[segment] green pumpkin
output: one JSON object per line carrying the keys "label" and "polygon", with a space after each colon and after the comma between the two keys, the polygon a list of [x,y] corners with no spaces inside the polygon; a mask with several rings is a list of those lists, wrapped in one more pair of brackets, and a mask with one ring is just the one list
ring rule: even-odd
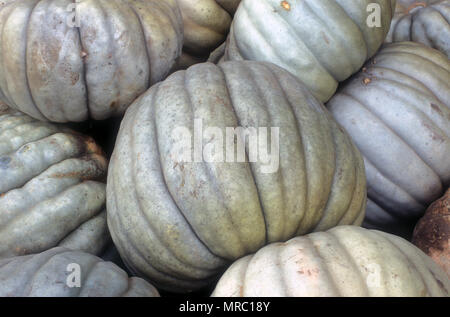
{"label": "green pumpkin", "polygon": [[219,281],[212,295],[219,297],[341,297],[420,297],[437,296],[448,297],[450,293],[450,278],[425,253],[404,239],[384,232],[352,226],[340,226],[325,232],[318,232],[295,238],[287,242],[268,245],[254,254],[238,260],[226,271]]}
{"label": "green pumpkin", "polygon": [[158,291],[150,284],[144,280],[136,277],[129,278],[127,273],[111,262],[106,262],[93,255],[79,251],[75,251],[64,248],[57,247],[38,254],[14,257],[6,259],[0,259],[0,297],[159,297]]}
{"label": "green pumpkin", "polygon": [[40,120],[58,122],[79,122],[89,119],[102,120],[115,115],[121,115],[131,103],[151,85],[165,78],[181,52],[182,40],[182,18],[175,0],[82,0],[75,2],[71,0],[16,0],[6,2],[0,9],[0,99],[11,107]]}
{"label": "green pumpkin", "polygon": [[[244,62],[224,62],[218,66],[211,63],[197,64],[184,71],[176,72],[164,81],[155,85],[131,106],[124,117],[110,164],[107,185],[108,223],[113,240],[124,260],[134,272],[146,277],[163,289],[180,292],[195,290],[207,284],[230,262],[247,254],[254,252],[267,243],[286,240],[294,236],[317,230],[327,229],[338,224],[360,224],[364,215],[366,197],[364,167],[361,156],[347,135],[334,121],[326,110],[295,77],[288,72],[270,63]],[[204,127],[217,127],[225,137],[227,128],[265,128],[273,135],[272,128],[279,127],[279,167],[269,172],[263,172],[267,164],[262,160],[238,162],[205,161],[193,162],[174,160],[181,136],[173,132],[182,127],[194,136],[196,120],[201,120]],[[210,136],[205,132],[200,142],[206,148],[215,139],[220,140],[219,136]],[[232,148],[237,146],[237,138],[232,137]],[[273,148],[276,142],[270,143]]]}
{"label": "green pumpkin", "polygon": [[327,105],[335,118],[349,133],[365,158],[365,163],[368,186],[368,206],[366,220],[368,226],[387,230],[406,221],[414,221],[423,214],[428,205],[441,196],[450,182],[450,60],[441,52],[418,43],[410,42],[402,42],[386,45],[363,70],[346,83]]}
{"label": "green pumpkin", "polygon": [[[289,71],[301,80],[320,101],[324,102],[330,99],[335,92],[339,82],[343,81],[359,70],[366,60],[373,56],[384,41],[389,30],[395,7],[395,0],[340,0],[290,0],[286,1],[272,0],[242,0],[234,17],[225,53],[224,60],[251,60],[271,62]],[[374,19],[379,13],[380,21]],[[378,4],[381,11],[375,11]]]}
{"label": "green pumpkin", "polygon": [[106,220],[105,203],[106,197],[105,184],[107,161],[99,148],[91,138],[78,134],[59,126],[39,121],[18,112],[1,108],[0,115],[0,258],[41,252],[56,246],[62,246],[95,254],[100,254],[110,240]]}

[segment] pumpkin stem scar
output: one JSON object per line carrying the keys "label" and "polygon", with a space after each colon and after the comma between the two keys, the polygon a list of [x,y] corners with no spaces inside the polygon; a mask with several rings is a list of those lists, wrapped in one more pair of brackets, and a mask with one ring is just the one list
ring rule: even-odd
{"label": "pumpkin stem scar", "polygon": [[423,2],[416,2],[412,4],[406,9],[406,13],[409,13],[414,9],[418,7],[423,7],[423,8],[427,7],[427,3]]}
{"label": "pumpkin stem scar", "polygon": [[282,1],[281,3],[281,7],[288,11],[290,11],[291,7],[290,3],[286,1]]}

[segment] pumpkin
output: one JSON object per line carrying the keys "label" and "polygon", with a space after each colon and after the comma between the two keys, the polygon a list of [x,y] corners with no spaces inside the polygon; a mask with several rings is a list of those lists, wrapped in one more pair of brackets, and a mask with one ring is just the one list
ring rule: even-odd
{"label": "pumpkin", "polygon": [[207,61],[213,63],[217,64],[224,61],[224,56],[226,47],[226,43],[224,43],[221,45],[212,52],[211,53]]}
{"label": "pumpkin", "polygon": [[206,61],[210,53],[222,43],[224,42],[229,30],[232,19],[232,15],[240,1],[210,0],[177,0],[182,14],[184,27],[184,40],[183,53],[175,65],[174,70],[185,69],[194,64]]}
{"label": "pumpkin", "polygon": [[450,0],[442,0],[431,3],[421,2],[414,2],[410,7],[397,6],[397,11],[392,21],[391,28],[387,37],[386,42],[393,42],[412,41],[419,42],[439,50],[450,57]]}
{"label": "pumpkin", "polygon": [[144,280],[136,277],[129,278],[127,273],[111,262],[106,262],[95,256],[84,252],[57,247],[38,254],[14,257],[0,260],[0,297],[120,297],[159,297],[158,291],[150,284]]}
{"label": "pumpkin", "polygon": [[[363,161],[347,134],[336,124],[329,113],[294,76],[273,64],[247,61],[222,63],[218,66],[211,63],[203,63],[175,73],[143,94],[127,111],[122,123],[110,164],[107,185],[108,223],[113,240],[126,264],[138,275],[146,276],[160,288],[176,292],[192,291],[206,285],[231,261],[257,250],[267,243],[286,240],[294,236],[315,230],[327,229],[338,224],[360,224],[364,215],[366,194]],[[260,136],[259,146],[269,139],[266,150],[259,148],[258,158],[252,155],[255,143],[242,139],[253,130]],[[198,158],[198,150],[192,152],[192,135],[205,149]],[[246,150],[241,161],[236,158],[242,150]],[[271,159],[261,158],[265,153],[270,153]],[[187,156],[177,156],[187,150]],[[231,142],[225,146],[225,137]],[[204,153],[215,153],[212,157]]]}
{"label": "pumpkin", "polygon": [[[272,0],[243,0],[237,10],[232,24],[225,54],[225,60],[251,60],[272,62],[291,72],[302,81],[320,101],[324,102],[330,99],[335,92],[339,83],[358,71],[367,59],[374,55],[385,39],[388,32],[395,7],[395,0],[366,0],[362,1],[346,0],[342,1],[330,0],[290,0],[286,1]],[[369,10],[374,5],[379,5],[381,12],[375,11],[371,14],[380,14],[379,26],[373,26]]]}
{"label": "pumpkin", "polygon": [[336,119],[349,133],[364,156],[368,186],[368,205],[366,221],[370,226],[382,229],[392,222],[415,219],[422,216],[427,206],[442,195],[445,188],[450,182],[450,60],[439,51],[414,42],[401,42],[387,45],[376,56],[329,101],[328,108]]}
{"label": "pumpkin", "polygon": [[274,297],[278,296],[301,297],[339,296],[352,297],[356,296],[360,297],[439,296],[450,296],[450,280],[442,270],[422,251],[404,239],[384,232],[352,226],[340,226],[325,232],[312,233],[302,237],[296,237],[285,243],[276,243],[266,246],[253,255],[246,256],[232,264],[218,282],[212,296],[229,297]]}
{"label": "pumpkin", "polygon": [[91,138],[52,124],[39,121],[19,112],[2,108],[0,114],[0,258],[41,252],[57,246],[81,250],[99,255],[111,240],[108,232],[105,208],[106,197],[105,185],[107,162],[100,149]]}
{"label": "pumpkin", "polygon": [[444,196],[430,205],[426,212],[425,216],[418,222],[414,230],[413,238],[412,242],[428,255],[443,268],[450,278],[450,190],[449,188]]}
{"label": "pumpkin", "polygon": [[121,115],[132,102],[151,85],[161,80],[168,74],[176,59],[181,54],[182,38],[182,18],[175,0],[80,0],[75,3],[71,0],[17,0],[8,2],[0,8],[0,99],[12,107],[40,120],[58,122],[78,122],[90,119],[101,120],[116,115]]}

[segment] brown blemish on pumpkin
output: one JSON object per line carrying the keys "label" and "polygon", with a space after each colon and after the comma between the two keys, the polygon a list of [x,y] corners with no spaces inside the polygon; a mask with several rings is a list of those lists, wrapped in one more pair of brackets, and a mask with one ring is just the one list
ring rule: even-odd
{"label": "brown blemish on pumpkin", "polygon": [[97,154],[101,156],[104,156],[104,154],[102,150],[101,149],[92,138],[88,137],[85,136],[84,139],[86,148],[86,152],[89,154]]}
{"label": "brown blemish on pumpkin", "polygon": [[281,4],[281,7],[287,11],[290,11],[291,10],[291,6],[289,2],[287,1],[283,1],[279,4]]}
{"label": "brown blemish on pumpkin", "polygon": [[88,179],[87,175],[85,173],[75,172],[70,172],[66,173],[57,173],[50,175],[51,178],[55,178],[59,179],[66,178],[75,178],[84,179],[82,180]]}
{"label": "brown blemish on pumpkin", "polygon": [[69,76],[71,81],[71,84],[74,85],[79,81],[80,75],[79,73],[73,72],[69,72]]}
{"label": "brown blemish on pumpkin", "polygon": [[431,103],[431,108],[437,112],[441,114],[442,114],[442,110],[438,107],[440,106],[434,105],[436,104]]}
{"label": "brown blemish on pumpkin", "polygon": [[25,248],[17,247],[14,250],[15,254],[19,256],[22,255],[26,254],[27,252],[27,250]]}
{"label": "brown blemish on pumpkin", "polygon": [[44,45],[38,41],[33,41],[30,48],[29,53],[31,57],[30,69],[28,74],[29,78],[29,81],[34,83],[36,90],[38,90],[47,84],[52,72],[54,71],[58,63],[61,49],[61,43],[58,41],[49,41]]}
{"label": "brown blemish on pumpkin", "polygon": [[423,122],[425,123],[422,123],[424,127],[428,128],[430,130],[431,134],[431,138],[436,141],[439,141],[444,142],[445,140],[445,138],[435,132],[432,126],[431,126],[427,123]]}
{"label": "brown blemish on pumpkin", "polygon": [[330,42],[328,38],[324,32],[321,32],[322,36],[327,44],[330,44]]}
{"label": "brown blemish on pumpkin", "polygon": [[364,78],[363,80],[363,84],[366,85],[370,84],[372,81],[372,79],[370,78]]}
{"label": "brown blemish on pumpkin", "polygon": [[311,277],[312,276],[317,276],[319,272],[319,269],[315,268],[314,269],[310,269],[302,270],[304,269],[297,271],[298,273],[303,275],[304,274],[305,274]]}

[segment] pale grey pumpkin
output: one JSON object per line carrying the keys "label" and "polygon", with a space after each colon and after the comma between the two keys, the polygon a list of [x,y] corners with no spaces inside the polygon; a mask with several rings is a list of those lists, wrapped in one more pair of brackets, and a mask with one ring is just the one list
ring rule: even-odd
{"label": "pale grey pumpkin", "polygon": [[91,138],[77,134],[61,127],[34,119],[24,114],[3,108],[0,112],[0,258],[41,252],[56,246],[62,246],[96,254],[100,254],[110,240],[106,221],[105,202],[106,198],[105,183],[107,167],[107,161],[99,148]]}
{"label": "pale grey pumpkin", "polygon": [[450,60],[441,52],[418,43],[410,42],[402,42],[387,45],[351,80],[329,101],[328,107],[336,119],[349,133],[365,158],[369,197],[366,221],[367,226],[385,229],[393,223],[416,219],[423,214],[427,206],[442,195],[450,180]]}
{"label": "pale grey pumpkin", "polygon": [[0,99],[12,107],[40,120],[59,122],[78,122],[92,118],[98,120],[122,114],[131,103],[152,84],[161,80],[167,75],[181,51],[182,41],[182,18],[175,0],[80,0],[75,3],[71,0],[14,0],[0,7]]}
{"label": "pale grey pumpkin", "polygon": [[387,37],[386,42],[395,42],[410,41],[419,42],[441,51],[450,58],[450,0],[440,0],[438,1],[430,1],[430,3],[421,1],[413,2],[410,6],[406,7],[398,5],[395,15],[392,21],[391,28]]}
{"label": "pale grey pumpkin", "polygon": [[211,53],[207,61],[213,63],[217,64],[224,61],[224,56],[226,48],[226,41],[212,52]]}
{"label": "pale grey pumpkin", "polygon": [[[242,0],[235,15],[228,40],[225,55],[225,60],[242,60],[242,59],[271,62],[291,72],[303,82],[319,100],[324,102],[330,99],[335,92],[339,83],[358,71],[367,59],[374,55],[384,41],[389,29],[395,6],[395,0],[290,0],[286,1],[272,0]],[[373,22],[371,14],[375,13],[369,5],[380,5],[380,27],[370,24]]]}
{"label": "pale grey pumpkin", "polygon": [[240,0],[177,0],[182,14],[184,27],[184,41],[183,52],[181,56],[174,67],[174,70],[185,69],[194,64],[206,61],[210,53],[225,41],[227,35],[228,35],[233,15]]}
{"label": "pale grey pumpkin", "polygon": [[[134,277],[129,278],[127,273],[111,262],[106,262],[93,255],[79,251],[75,251],[64,248],[57,247],[38,254],[14,257],[6,259],[0,259],[0,297],[159,297],[158,291],[150,284],[143,279]],[[78,282],[80,287],[76,287]]]}
{"label": "pale grey pumpkin", "polygon": [[[315,230],[327,229],[338,224],[360,224],[364,215],[366,195],[364,169],[362,158],[346,134],[334,121],[321,103],[317,101],[297,79],[288,72],[270,63],[244,61],[223,63],[218,66],[211,63],[196,64],[185,71],[176,72],[164,81],[155,85],[131,106],[124,117],[109,168],[107,187],[108,223],[113,240],[124,260],[136,273],[146,276],[163,289],[180,292],[194,290],[208,283],[227,263],[257,250],[265,244],[276,241],[285,241],[291,237]],[[203,127],[217,127],[226,137],[226,127],[263,128],[279,127],[279,169],[264,173],[262,167],[267,165],[259,159],[255,162],[213,162],[200,159],[200,162],[180,162],[174,158],[181,137],[175,131],[182,126],[193,135],[195,120],[202,120]],[[200,140],[205,148],[220,136],[208,135],[206,131]],[[225,147],[219,143],[217,153]]]}
{"label": "pale grey pumpkin", "polygon": [[444,271],[433,262],[431,258],[409,242],[397,236],[382,232],[353,226],[340,226],[325,232],[318,232],[295,238],[285,243],[277,243],[266,246],[253,255],[246,256],[231,265],[217,284],[212,296],[231,297],[275,297],[279,296],[300,297],[340,296],[353,297],[399,297],[450,296],[450,281]]}

